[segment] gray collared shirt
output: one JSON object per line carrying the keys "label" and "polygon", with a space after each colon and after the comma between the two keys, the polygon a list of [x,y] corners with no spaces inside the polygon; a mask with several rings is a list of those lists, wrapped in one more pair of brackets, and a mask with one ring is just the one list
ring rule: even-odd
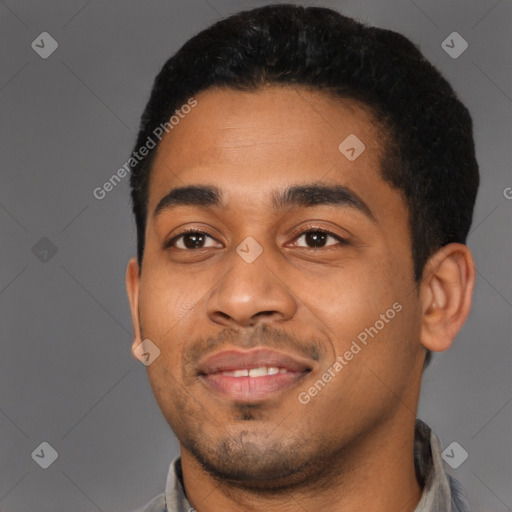
{"label": "gray collared shirt", "polygon": [[[417,418],[415,426],[414,459],[417,477],[423,488],[422,496],[414,512],[472,512],[467,500],[465,491],[461,484],[444,470],[440,444],[438,438],[425,423]],[[185,496],[180,456],[172,461],[168,473],[165,492],[154,498],[144,506],[133,512],[195,512]]]}

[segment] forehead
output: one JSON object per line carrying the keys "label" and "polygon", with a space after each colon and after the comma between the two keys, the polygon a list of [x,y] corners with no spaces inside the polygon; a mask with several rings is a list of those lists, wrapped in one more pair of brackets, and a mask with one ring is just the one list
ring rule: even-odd
{"label": "forehead", "polygon": [[162,140],[158,147],[151,175],[149,191],[149,210],[152,211],[159,199],[173,187],[202,183],[214,183],[220,188],[263,196],[276,187],[303,182],[328,181],[350,186],[371,193],[371,189],[384,183],[379,175],[385,136],[368,109],[352,100],[335,98],[319,91],[313,91],[298,87],[278,86],[247,92],[224,88],[208,89],[195,96],[197,103]]}

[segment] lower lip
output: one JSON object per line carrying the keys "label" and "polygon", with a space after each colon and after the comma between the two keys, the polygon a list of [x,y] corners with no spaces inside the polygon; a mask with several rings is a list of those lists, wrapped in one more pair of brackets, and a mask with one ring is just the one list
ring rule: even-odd
{"label": "lower lip", "polygon": [[205,375],[201,375],[201,380],[211,389],[228,398],[241,401],[257,401],[266,399],[278,392],[286,390],[297,384],[308,372],[289,372],[257,377],[239,377],[227,376],[221,373]]}

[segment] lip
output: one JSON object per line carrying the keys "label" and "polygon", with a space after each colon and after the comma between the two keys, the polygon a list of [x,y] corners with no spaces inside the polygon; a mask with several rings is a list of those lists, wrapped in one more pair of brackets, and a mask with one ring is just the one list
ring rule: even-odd
{"label": "lip", "polygon": [[[200,362],[198,366],[198,376],[208,389],[227,398],[246,402],[261,401],[294,386],[308,374],[313,368],[312,362],[301,357],[266,349],[254,349],[250,351],[228,350],[216,354]],[[264,367],[276,367],[287,370],[286,373],[280,373],[257,377],[237,377],[225,375],[221,372]]]}

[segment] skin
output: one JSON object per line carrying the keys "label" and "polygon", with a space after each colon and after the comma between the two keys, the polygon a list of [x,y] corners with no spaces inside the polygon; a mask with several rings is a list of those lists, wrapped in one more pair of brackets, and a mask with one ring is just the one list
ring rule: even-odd
{"label": "skin", "polygon": [[[471,254],[464,244],[449,244],[435,253],[426,265],[422,282],[414,283],[408,212],[403,196],[380,177],[380,164],[387,137],[366,109],[352,101],[335,99],[317,91],[281,86],[248,93],[226,89],[208,89],[195,96],[199,104],[160,142],[150,180],[145,252],[141,269],[134,257],[127,266],[127,286],[135,335],[133,347],[148,338],[160,348],[160,356],[146,369],[160,409],[179,440],[186,494],[196,511],[294,511],[298,510],[365,511],[378,507],[381,512],[414,511],[423,491],[415,476],[413,461],[413,434],[426,349],[446,351],[469,313],[475,271]],[[315,355],[311,370],[298,385],[254,404],[244,404],[216,395],[202,383],[195,372],[199,358],[233,347],[247,348],[256,346],[273,347],[285,352]],[[353,206],[318,205],[272,209],[271,194],[288,186],[317,182],[347,186],[372,210],[373,220]],[[374,324],[396,302],[403,307],[307,405],[299,402],[298,394],[309,389],[348,350],[358,334]],[[156,205],[172,188],[195,184],[214,185],[222,190],[222,207],[181,205],[152,216]],[[181,236],[170,248],[163,245],[186,227],[208,232],[202,249],[187,249]],[[355,161],[348,161],[337,146],[350,134],[355,134],[367,147]],[[235,250],[250,235],[264,250],[254,262],[248,264]],[[325,229],[349,242],[345,244],[330,236],[316,248],[306,233]]]}

